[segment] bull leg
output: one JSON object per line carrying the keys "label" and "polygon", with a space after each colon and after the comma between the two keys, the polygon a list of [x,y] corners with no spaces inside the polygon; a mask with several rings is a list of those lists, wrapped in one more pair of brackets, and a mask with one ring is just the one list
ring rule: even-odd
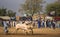
{"label": "bull leg", "polygon": [[26,30],[22,30],[26,33],[25,34],[26,36],[27,32]]}
{"label": "bull leg", "polygon": [[27,34],[28,34],[27,30],[26,33]]}
{"label": "bull leg", "polygon": [[30,33],[33,34],[33,29],[31,29]]}
{"label": "bull leg", "polygon": [[23,29],[26,35],[27,33],[28,35],[28,29],[24,28],[26,29]]}
{"label": "bull leg", "polygon": [[33,29],[31,29],[32,33],[33,35]]}
{"label": "bull leg", "polygon": [[18,27],[16,30],[16,34],[19,29]]}

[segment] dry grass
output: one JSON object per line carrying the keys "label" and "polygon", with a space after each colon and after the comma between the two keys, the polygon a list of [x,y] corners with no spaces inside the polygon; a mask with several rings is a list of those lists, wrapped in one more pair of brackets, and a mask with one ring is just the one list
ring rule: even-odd
{"label": "dry grass", "polygon": [[15,32],[15,28],[8,28],[10,35],[4,35],[4,33],[3,29],[4,31],[3,27],[0,27],[0,37],[5,37],[3,36],[10,37],[40,37],[38,36],[45,37],[60,37],[60,29],[58,28],[55,29],[45,28],[33,29],[34,32],[33,35],[24,35],[25,32],[21,31],[23,30],[19,30],[16,34]]}

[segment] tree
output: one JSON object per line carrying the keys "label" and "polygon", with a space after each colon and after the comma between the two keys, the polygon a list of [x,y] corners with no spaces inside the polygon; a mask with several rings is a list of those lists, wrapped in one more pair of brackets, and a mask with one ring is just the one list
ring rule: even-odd
{"label": "tree", "polygon": [[40,4],[42,3],[42,0],[26,0],[24,4],[22,5],[22,9],[27,12],[25,13],[29,15],[30,13],[32,17],[35,13],[36,13],[41,11],[41,7],[42,8]]}
{"label": "tree", "polygon": [[16,15],[16,12],[11,11],[13,10],[8,10],[5,8],[0,8],[0,16],[8,16],[12,17]]}
{"label": "tree", "polygon": [[13,10],[8,10],[8,16],[13,17],[16,15],[16,12],[11,11]]}
{"label": "tree", "polygon": [[6,16],[7,15],[7,11],[6,10],[8,9],[4,8],[0,8],[0,16]]}
{"label": "tree", "polygon": [[60,16],[60,2],[54,2],[56,3],[48,4],[46,8],[46,12],[50,14],[52,11],[55,11],[54,16]]}

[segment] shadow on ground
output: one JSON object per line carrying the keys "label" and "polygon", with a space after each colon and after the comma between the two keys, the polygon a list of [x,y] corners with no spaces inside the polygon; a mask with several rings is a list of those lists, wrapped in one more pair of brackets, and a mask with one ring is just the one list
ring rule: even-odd
{"label": "shadow on ground", "polygon": [[30,34],[18,33],[10,33],[6,34],[2,33],[0,35],[49,35],[47,34],[37,34],[39,33],[34,34]]}

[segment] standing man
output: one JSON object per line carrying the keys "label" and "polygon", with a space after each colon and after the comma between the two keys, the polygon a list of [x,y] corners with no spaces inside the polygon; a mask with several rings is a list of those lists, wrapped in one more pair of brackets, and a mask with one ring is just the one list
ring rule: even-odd
{"label": "standing man", "polygon": [[45,21],[43,19],[41,22],[41,26],[44,28],[45,27],[44,24]]}
{"label": "standing man", "polygon": [[51,21],[53,29],[55,29],[56,22],[53,20],[52,19],[52,23]]}
{"label": "standing man", "polygon": [[6,20],[3,20],[4,30],[4,31],[7,35],[8,32],[8,28],[7,30],[8,26],[6,22]]}
{"label": "standing man", "polygon": [[41,22],[42,21],[38,20],[38,28],[42,27],[41,26]]}

